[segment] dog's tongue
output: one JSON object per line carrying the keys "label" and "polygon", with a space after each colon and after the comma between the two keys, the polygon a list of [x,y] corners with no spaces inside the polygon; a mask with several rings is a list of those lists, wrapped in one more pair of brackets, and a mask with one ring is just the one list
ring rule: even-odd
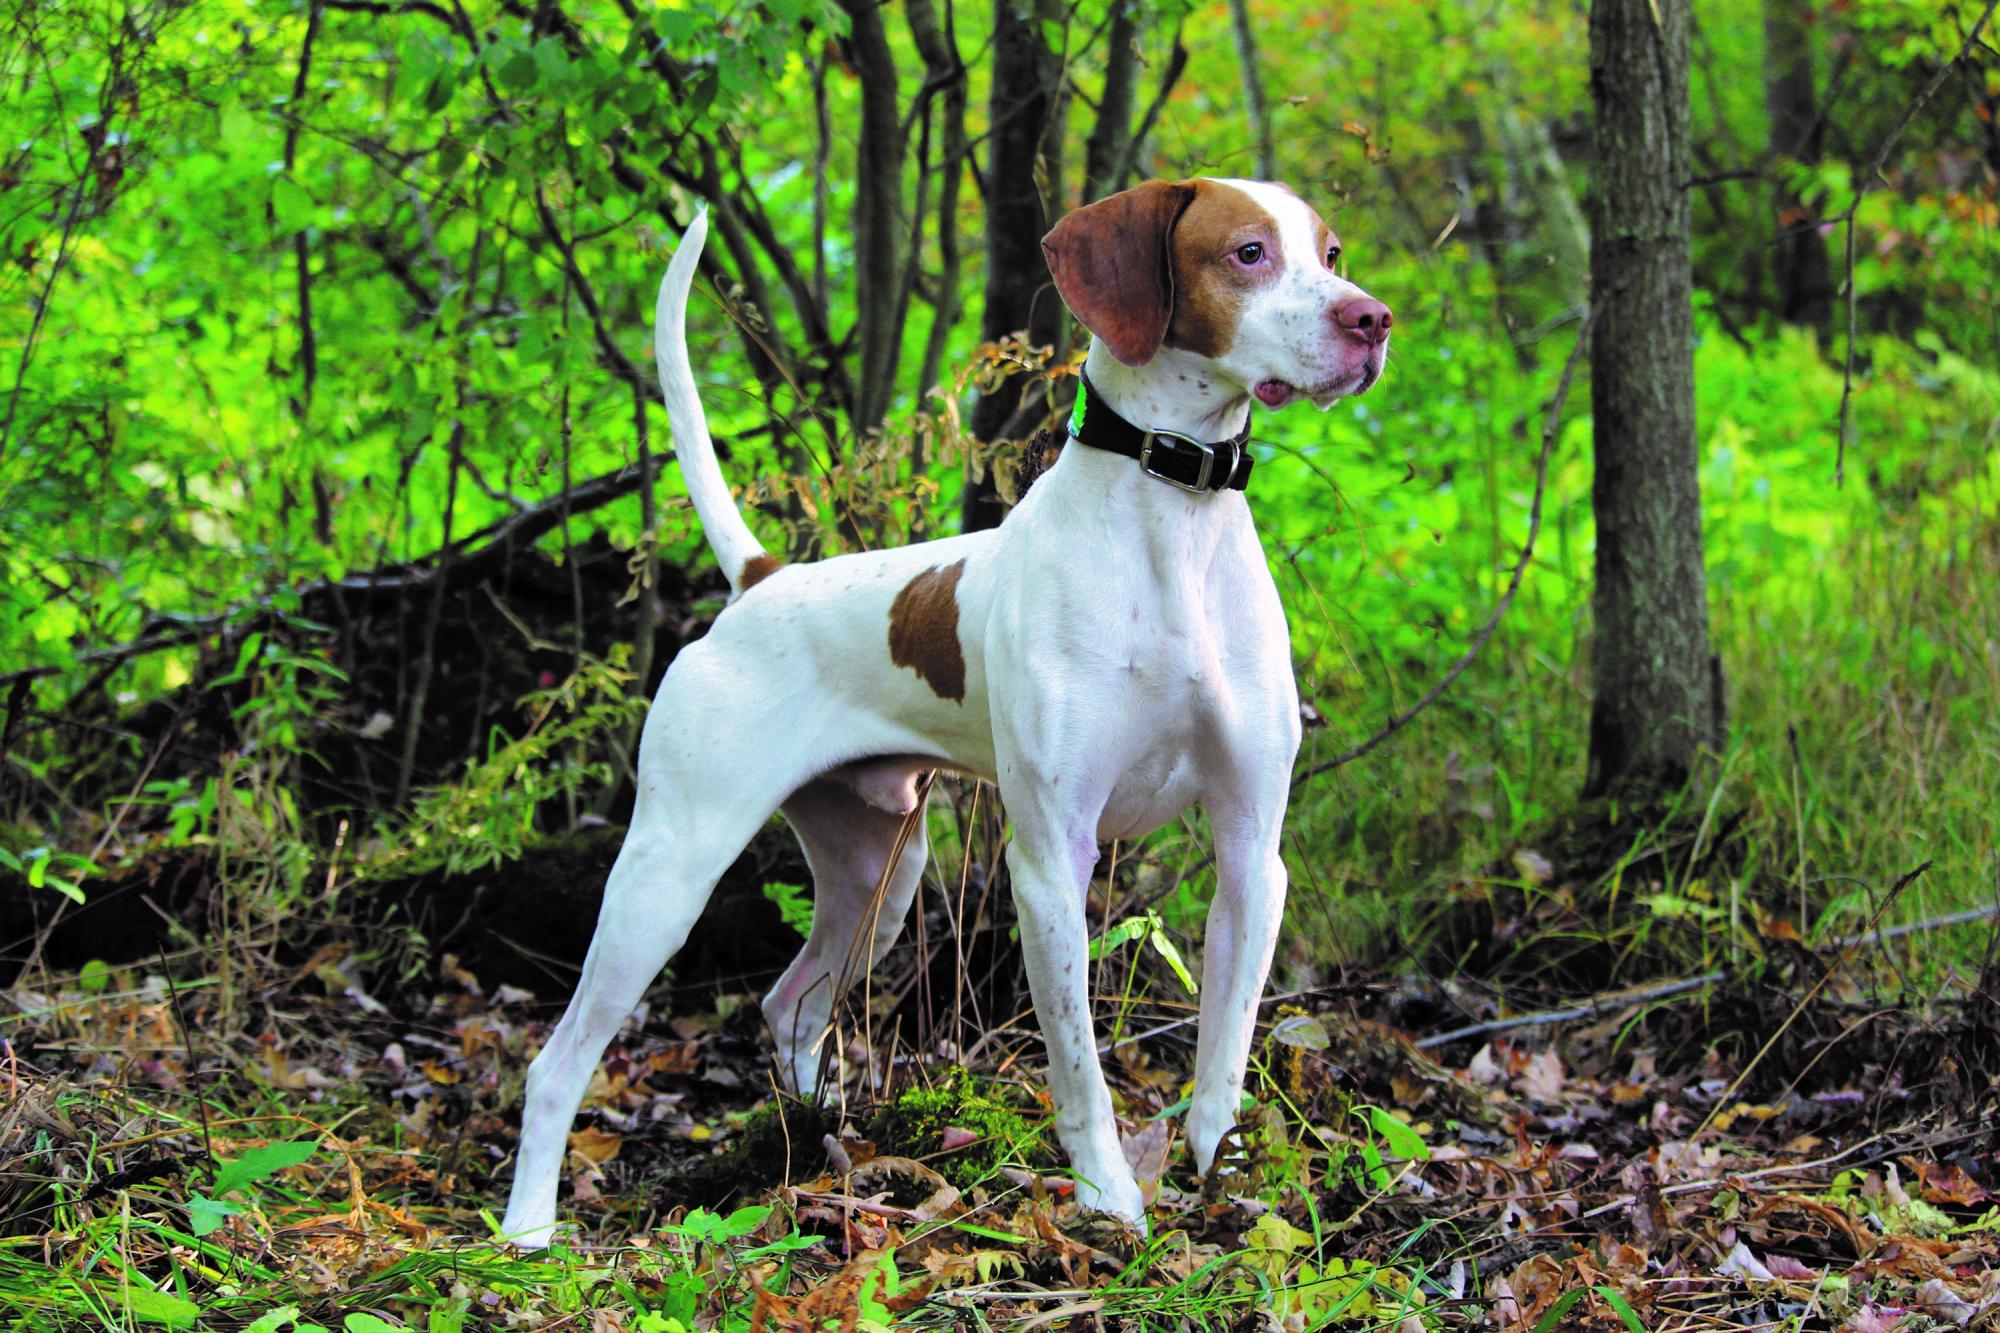
{"label": "dog's tongue", "polygon": [[1289,385],[1278,380],[1268,380],[1257,383],[1253,391],[1256,397],[1266,406],[1273,409],[1281,407],[1291,400],[1296,391]]}

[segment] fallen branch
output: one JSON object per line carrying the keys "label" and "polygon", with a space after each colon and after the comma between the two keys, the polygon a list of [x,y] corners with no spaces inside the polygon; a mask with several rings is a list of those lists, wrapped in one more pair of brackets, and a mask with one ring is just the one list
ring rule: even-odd
{"label": "fallen branch", "polygon": [[[1682,995],[1722,981],[1727,973],[1720,968],[1699,975],[1640,988],[1603,993],[1577,1005],[1482,1022],[1425,1037],[1413,1043],[1420,1049],[1432,1049],[1460,1041],[1527,1027],[1546,1026],[1605,1016],[1627,1006]],[[1839,939],[1834,946],[1844,953],[1870,941],[1880,945],[1913,934],[2000,917],[2000,903],[1984,907],[1961,910],[1885,929],[1873,929]]]}
{"label": "fallen branch", "polygon": [[[505,564],[513,554],[556,528],[565,516],[593,510],[637,491],[644,475],[638,465],[627,465],[576,484],[570,490],[541,500],[423,556],[378,567],[371,571],[301,585],[292,591],[299,599],[332,593],[376,595],[425,587],[448,565],[451,579],[482,576]],[[72,663],[42,665],[0,674],[0,691],[20,682],[55,676],[81,665],[115,666],[147,654],[196,642],[246,619],[268,614],[275,599],[269,594],[212,615],[191,618],[155,617],[132,642],[80,652]],[[765,434],[765,427],[747,433]]]}
{"label": "fallen branch", "polygon": [[1562,1009],[1542,1011],[1479,1023],[1427,1036],[1413,1043],[1419,1049],[1427,1050],[1476,1037],[1481,1037],[1525,1027],[1551,1025],[1589,1018],[1598,1018],[1632,1005],[1670,997],[1697,990],[1722,980],[1726,973],[1718,969],[1700,975],[1645,987],[1602,994],[1580,1004]]}

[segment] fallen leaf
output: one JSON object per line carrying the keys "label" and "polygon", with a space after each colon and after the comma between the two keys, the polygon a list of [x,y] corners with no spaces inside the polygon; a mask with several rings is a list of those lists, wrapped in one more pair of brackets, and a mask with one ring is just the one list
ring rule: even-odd
{"label": "fallen leaf", "polygon": [[568,1146],[570,1151],[595,1165],[601,1165],[610,1161],[617,1156],[622,1145],[622,1135],[593,1126],[588,1126],[568,1134]]}

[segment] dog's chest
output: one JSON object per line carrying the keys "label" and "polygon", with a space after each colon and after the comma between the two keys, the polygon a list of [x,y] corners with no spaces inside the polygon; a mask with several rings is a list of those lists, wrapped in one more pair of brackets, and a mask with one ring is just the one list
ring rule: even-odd
{"label": "dog's chest", "polygon": [[1235,710],[1235,683],[1229,678],[1224,650],[1227,614],[1214,604],[1213,587],[1194,595],[1169,596],[1126,614],[1126,649],[1123,667],[1112,672],[1107,701],[1122,719],[1122,763],[1106,802],[1098,830],[1101,838],[1138,836],[1169,821],[1199,799],[1212,769],[1214,742]]}

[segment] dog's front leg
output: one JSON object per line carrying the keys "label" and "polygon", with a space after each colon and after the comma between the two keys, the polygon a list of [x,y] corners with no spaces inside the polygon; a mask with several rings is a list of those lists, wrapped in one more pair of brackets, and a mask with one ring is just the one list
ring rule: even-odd
{"label": "dog's front leg", "polygon": [[1220,1140],[1238,1123],[1243,1084],[1259,1006],[1282,922],[1288,877],[1278,849],[1286,794],[1280,784],[1269,805],[1261,809],[1231,801],[1209,803],[1217,850],[1218,883],[1206,922],[1195,1084],[1187,1119],[1188,1141],[1197,1169],[1205,1175],[1211,1170]]}
{"label": "dog's front leg", "polygon": [[1119,1143],[1110,1097],[1097,1055],[1088,994],[1088,925],[1084,909],[1090,873],[1097,855],[1093,826],[1015,811],[1016,828],[1008,859],[1028,978],[1046,1048],[1057,1133],[1076,1176],[1078,1202],[1144,1228],[1144,1199]]}

